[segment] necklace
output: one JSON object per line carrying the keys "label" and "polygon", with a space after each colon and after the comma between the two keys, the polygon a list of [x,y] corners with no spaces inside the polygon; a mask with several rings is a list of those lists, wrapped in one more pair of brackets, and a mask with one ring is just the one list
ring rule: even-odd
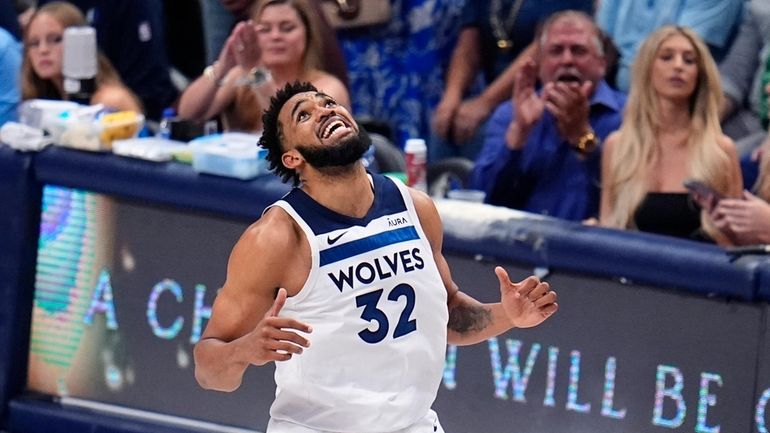
{"label": "necklace", "polygon": [[490,14],[489,18],[493,33],[497,41],[498,48],[503,51],[507,51],[513,48],[513,42],[508,33],[512,28],[524,0],[516,0],[509,11],[503,23],[500,18],[502,9],[502,0],[492,0],[490,10]]}

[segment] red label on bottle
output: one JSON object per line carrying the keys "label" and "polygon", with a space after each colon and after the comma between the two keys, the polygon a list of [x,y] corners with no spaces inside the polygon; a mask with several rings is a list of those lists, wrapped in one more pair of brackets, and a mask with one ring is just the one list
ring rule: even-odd
{"label": "red label on bottle", "polygon": [[425,191],[426,189],[426,159],[424,154],[407,153],[405,156],[407,171],[407,185]]}

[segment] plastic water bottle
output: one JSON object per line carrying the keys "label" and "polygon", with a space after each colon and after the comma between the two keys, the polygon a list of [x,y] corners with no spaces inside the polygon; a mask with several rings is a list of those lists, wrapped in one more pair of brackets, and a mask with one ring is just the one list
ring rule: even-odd
{"label": "plastic water bottle", "polygon": [[427,146],[425,140],[416,138],[406,140],[405,149],[405,156],[407,171],[407,185],[427,193]]}
{"label": "plastic water bottle", "polygon": [[70,100],[85,105],[90,105],[90,100],[96,88],[97,60],[97,51],[96,32],[94,28],[86,26],[77,26],[65,29],[63,33],[63,59],[62,63],[63,87]]}
{"label": "plastic water bottle", "polygon": [[171,124],[176,114],[175,110],[170,107],[163,109],[161,120],[159,124],[159,128],[157,136],[161,138],[167,139],[171,139]]}

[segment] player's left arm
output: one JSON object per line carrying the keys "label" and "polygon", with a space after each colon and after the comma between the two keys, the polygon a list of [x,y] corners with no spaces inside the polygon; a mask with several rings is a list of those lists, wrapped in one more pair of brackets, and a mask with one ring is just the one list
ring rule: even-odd
{"label": "player's left arm", "polygon": [[556,312],[558,308],[556,292],[550,290],[549,283],[540,281],[536,276],[531,276],[518,283],[512,282],[503,267],[496,267],[495,272],[500,283],[501,301],[491,304],[482,303],[461,291],[452,279],[450,269],[442,252],[443,236],[443,228],[440,217],[434,203],[426,194],[416,190],[410,190],[423,229],[431,245],[433,255],[444,285],[448,293],[449,320],[448,327],[448,340],[450,344],[465,345],[474,344],[498,335],[514,327],[523,328],[536,326]]}

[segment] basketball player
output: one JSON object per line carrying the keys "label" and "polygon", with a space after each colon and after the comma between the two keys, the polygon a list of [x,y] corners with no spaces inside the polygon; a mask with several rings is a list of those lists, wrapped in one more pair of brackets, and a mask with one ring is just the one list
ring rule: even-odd
{"label": "basketball player", "polygon": [[238,389],[247,366],[275,362],[276,397],[270,411],[269,433],[366,432],[443,432],[436,415],[431,409],[443,373],[446,343],[463,345],[480,342],[511,329],[536,326],[557,311],[556,294],[534,276],[514,284],[501,266],[494,269],[500,283],[501,303],[482,304],[459,291],[442,254],[442,226],[437,210],[428,196],[387,177],[367,173],[359,160],[370,144],[348,111],[309,84],[294,83],[277,92],[263,118],[264,129],[260,144],[267,148],[271,168],[285,180],[292,179],[297,187],[265,211],[262,218],[249,227],[236,244],[229,259],[226,282],[214,302],[212,314],[203,335],[195,348],[196,378],[203,388],[227,391]]}

